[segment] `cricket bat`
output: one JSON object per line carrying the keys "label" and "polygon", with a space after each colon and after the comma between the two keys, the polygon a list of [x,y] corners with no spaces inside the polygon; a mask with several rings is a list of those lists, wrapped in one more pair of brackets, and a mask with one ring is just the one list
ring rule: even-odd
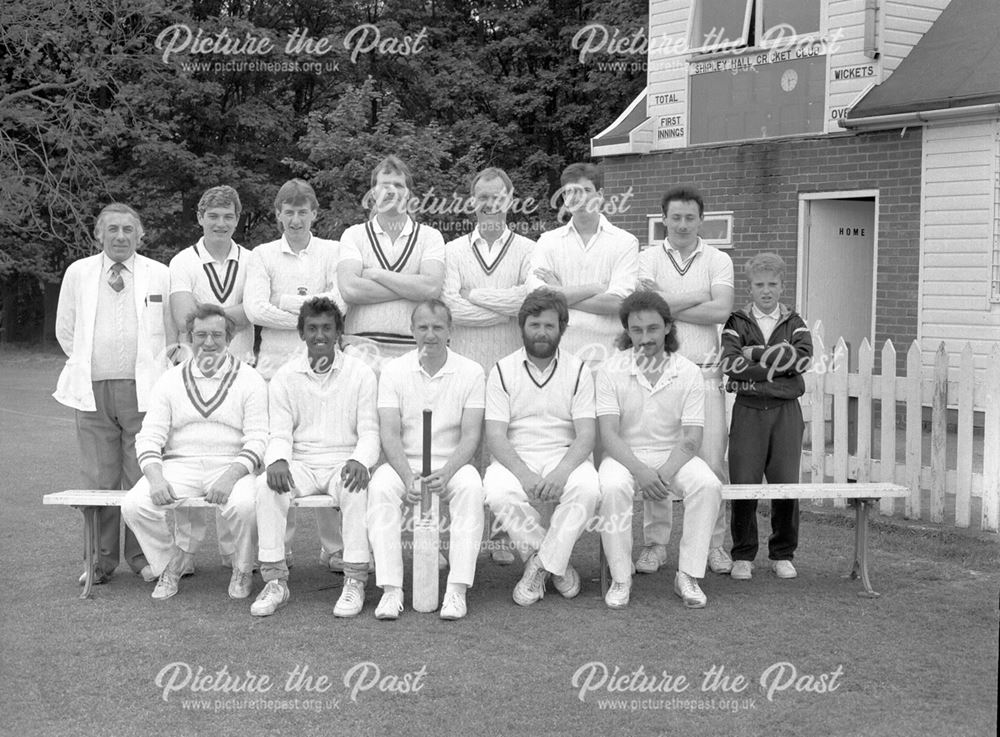
{"label": "cricket bat", "polygon": [[[438,562],[439,542],[438,519],[438,498],[431,493],[424,482],[419,510],[414,512],[413,547],[413,588],[412,601],[413,609],[418,612],[432,612],[437,609],[439,598],[439,577]],[[431,409],[423,409],[422,477],[427,477],[431,472],[431,430],[432,414]]]}

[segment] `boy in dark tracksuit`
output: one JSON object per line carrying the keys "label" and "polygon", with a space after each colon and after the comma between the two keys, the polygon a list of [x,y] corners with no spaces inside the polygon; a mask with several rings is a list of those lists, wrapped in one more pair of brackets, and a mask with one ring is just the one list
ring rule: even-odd
{"label": "boy in dark tracksuit", "polygon": [[[798,399],[805,391],[803,373],[808,367],[813,350],[810,332],[800,316],[780,303],[784,262],[775,253],[762,253],[753,257],[745,267],[752,302],[731,315],[724,326],[721,340],[723,369],[727,377],[726,389],[736,393],[729,440],[729,473],[732,484],[760,484],[766,474],[768,483],[798,483],[804,423]],[[799,509],[797,500],[771,500],[771,534],[768,545],[773,570],[780,578],[794,578],[797,574],[791,562],[798,542]],[[733,500],[731,522],[733,568],[730,577],[743,580],[750,579],[758,547],[756,500]]]}

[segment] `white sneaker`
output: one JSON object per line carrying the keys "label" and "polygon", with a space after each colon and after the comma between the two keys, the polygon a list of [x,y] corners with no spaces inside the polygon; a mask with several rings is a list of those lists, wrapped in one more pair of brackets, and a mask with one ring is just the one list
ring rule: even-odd
{"label": "white sneaker", "polygon": [[652,544],[644,547],[635,564],[635,570],[639,573],[655,573],[667,561],[667,551],[665,545]]}
{"label": "white sneaker", "polygon": [[730,578],[737,580],[751,580],[752,576],[753,564],[751,561],[741,560],[735,560],[730,573]]}
{"label": "white sneaker", "polygon": [[228,589],[228,596],[233,599],[244,599],[249,597],[251,591],[253,578],[252,572],[245,572],[234,567]]}
{"label": "white sneaker", "polygon": [[561,576],[552,575],[552,582],[555,587],[564,598],[574,598],[580,593],[581,585],[581,581],[579,575],[571,565],[567,565],[565,573]]}
{"label": "white sneaker", "polygon": [[794,566],[790,560],[780,560],[772,562],[772,569],[778,578],[789,579],[797,577],[797,572]]}
{"label": "white sneaker", "polygon": [[280,580],[272,580],[267,583],[254,602],[251,606],[250,613],[254,616],[270,616],[279,608],[283,606],[290,598],[290,592],[286,583]]}
{"label": "white sneaker", "polygon": [[700,588],[696,579],[680,571],[675,575],[674,592],[683,599],[685,606],[689,608],[704,608],[707,602],[707,598]]}
{"label": "white sneaker", "polygon": [[160,576],[156,586],[151,595],[152,599],[162,600],[173,597],[178,591],[178,587],[180,576],[172,571],[168,567]]}
{"label": "white sneaker", "polygon": [[605,602],[608,607],[614,609],[620,609],[624,608],[628,605],[630,598],[631,581],[627,582],[613,582],[605,596]]}
{"label": "white sneaker", "polygon": [[536,553],[531,556],[527,562],[522,576],[513,591],[513,598],[516,603],[522,606],[529,606],[544,597],[546,579],[549,575],[540,562]]}
{"label": "white sneaker", "polygon": [[452,592],[445,593],[440,613],[440,618],[444,620],[457,620],[465,617],[467,613],[467,607],[464,593]]}
{"label": "white sneaker", "polygon": [[342,592],[334,608],[334,616],[339,617],[352,617],[358,615],[361,611],[363,607],[365,593],[364,592],[365,586],[364,582],[348,577],[345,581]]}
{"label": "white sneaker", "polygon": [[151,566],[147,564],[138,573],[143,579],[147,583],[149,583],[157,580],[158,578],[153,572]]}
{"label": "white sneaker", "polygon": [[733,561],[729,554],[721,547],[711,549],[708,558],[708,564],[709,568],[713,573],[722,574],[727,574],[731,572],[733,565]]}
{"label": "white sneaker", "polygon": [[396,620],[404,609],[402,591],[400,590],[387,591],[383,594],[375,611],[375,615],[376,619],[385,620]]}

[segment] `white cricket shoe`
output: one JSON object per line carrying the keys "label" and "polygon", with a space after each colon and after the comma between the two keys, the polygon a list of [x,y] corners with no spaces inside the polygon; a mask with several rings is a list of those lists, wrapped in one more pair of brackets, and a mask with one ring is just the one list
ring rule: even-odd
{"label": "white cricket shoe", "polygon": [[467,607],[464,593],[452,592],[446,592],[443,601],[440,613],[440,618],[444,620],[456,620],[464,618],[467,613]]}
{"label": "white cricket shoe", "polygon": [[542,565],[536,552],[527,561],[522,577],[516,585],[513,592],[513,598],[516,603],[522,606],[529,606],[544,597],[546,580],[549,574]]}
{"label": "white cricket shoe", "polygon": [[151,595],[152,599],[162,600],[170,598],[178,592],[178,587],[180,576],[171,570],[169,566],[160,576],[156,585]]}
{"label": "white cricket shoe", "polygon": [[674,585],[674,592],[683,599],[684,605],[689,608],[704,608],[707,602],[707,598],[700,588],[696,579],[678,570],[675,578]]}
{"label": "white cricket shoe", "polygon": [[334,616],[339,617],[353,617],[359,614],[363,608],[365,592],[365,586],[364,582],[348,577],[345,581],[342,592],[334,608]]}
{"label": "white cricket shoe", "polygon": [[382,596],[375,612],[376,619],[385,620],[396,620],[404,609],[402,591],[397,589],[397,590],[386,591]]}
{"label": "white cricket shoe", "polygon": [[608,607],[614,609],[623,609],[628,605],[630,598],[631,581],[626,582],[612,582],[605,596],[605,602]]}
{"label": "white cricket shoe", "polygon": [[253,577],[252,571],[242,571],[234,567],[228,589],[228,594],[231,599],[244,599],[248,598],[251,592]]}
{"label": "white cricket shoe", "polygon": [[752,580],[753,563],[751,561],[741,560],[735,560],[730,574],[730,578],[737,580]]}
{"label": "white cricket shoe", "polygon": [[713,573],[722,574],[727,574],[731,572],[733,565],[733,561],[729,554],[721,547],[711,549],[708,558],[708,567]]}
{"label": "white cricket shoe", "polygon": [[555,587],[564,598],[574,598],[580,593],[581,585],[581,581],[579,576],[573,566],[568,564],[565,573],[561,576],[552,575],[552,582]]}
{"label": "white cricket shoe", "polygon": [[778,578],[789,579],[797,577],[797,572],[794,566],[790,560],[780,560],[772,562],[772,569]]}
{"label": "white cricket shoe", "polygon": [[667,557],[667,550],[665,545],[654,544],[645,546],[639,556],[634,566],[636,572],[645,574],[657,572],[660,567],[666,563]]}
{"label": "white cricket shoe", "polygon": [[290,592],[286,582],[279,580],[268,581],[265,586],[251,606],[250,613],[254,616],[270,616],[279,608],[283,606],[290,598]]}

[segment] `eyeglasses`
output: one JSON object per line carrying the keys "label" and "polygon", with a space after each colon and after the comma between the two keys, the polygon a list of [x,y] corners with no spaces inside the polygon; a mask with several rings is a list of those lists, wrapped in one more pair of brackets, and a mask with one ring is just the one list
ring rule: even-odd
{"label": "eyeglasses", "polygon": [[215,331],[211,332],[203,331],[197,331],[192,333],[192,338],[199,341],[204,341],[211,337],[214,341],[219,342],[224,340],[226,336],[225,332],[219,332]]}

